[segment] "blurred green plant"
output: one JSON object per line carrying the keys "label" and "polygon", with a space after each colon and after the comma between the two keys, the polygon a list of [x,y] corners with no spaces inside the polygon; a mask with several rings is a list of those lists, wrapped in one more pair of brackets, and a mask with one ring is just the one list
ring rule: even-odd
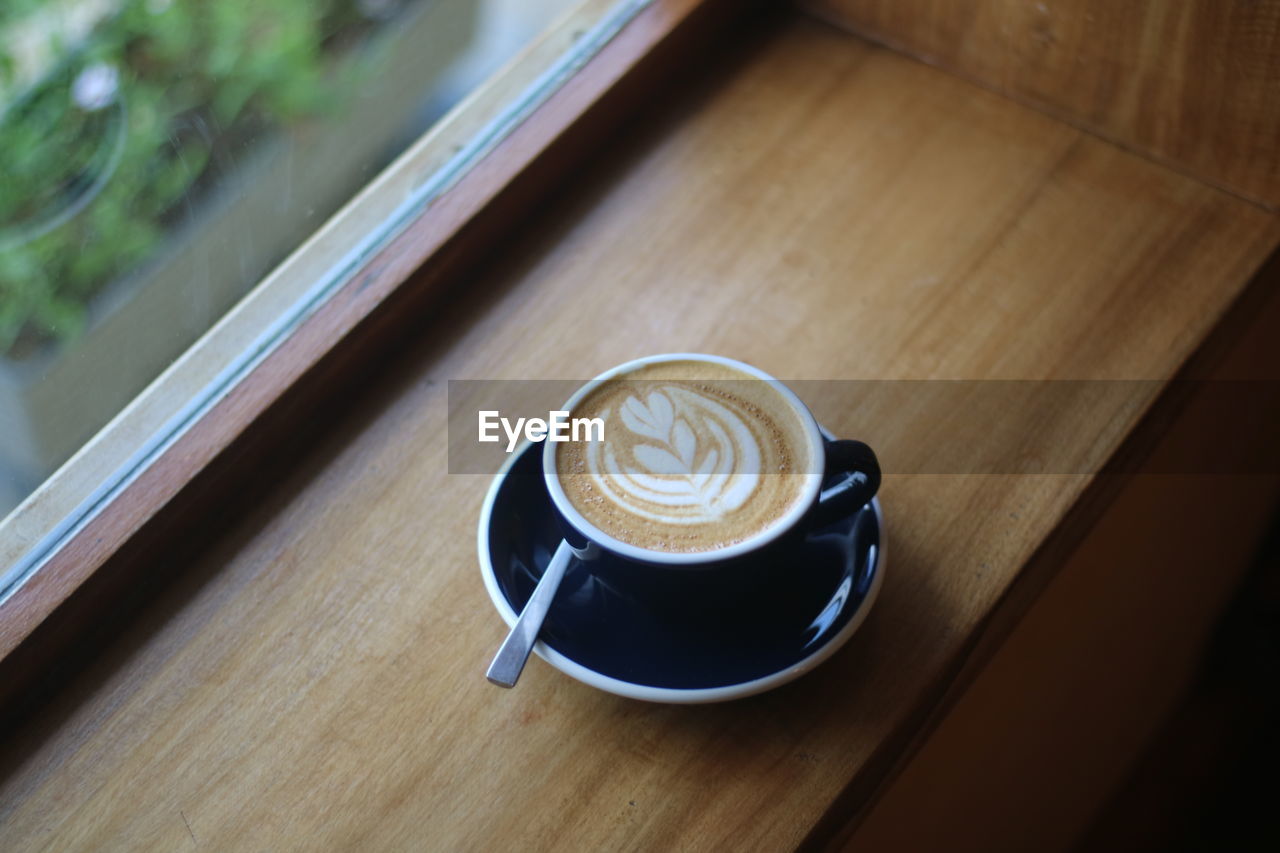
{"label": "blurred green plant", "polygon": [[[97,26],[85,45],[55,49],[60,64],[0,114],[0,355],[51,340],[65,341],[81,331],[92,294],[149,256],[194,194],[218,178],[221,166],[264,131],[326,111],[341,88],[328,57],[345,32],[367,25],[355,0],[120,0],[117,10]],[[47,5],[44,0],[2,0],[0,30]],[[0,92],[12,78],[15,48],[0,38]]]}

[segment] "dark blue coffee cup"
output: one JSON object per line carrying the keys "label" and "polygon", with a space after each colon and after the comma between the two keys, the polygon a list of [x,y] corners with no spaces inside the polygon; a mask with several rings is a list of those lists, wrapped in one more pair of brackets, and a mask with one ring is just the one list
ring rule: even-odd
{"label": "dark blue coffee cup", "polygon": [[562,408],[569,412],[589,394],[607,382],[646,366],[667,361],[693,361],[728,367],[753,379],[768,383],[798,418],[806,441],[798,471],[787,475],[759,474],[755,476],[788,476],[801,478],[801,493],[779,516],[754,533],[726,546],[700,551],[669,551],[646,548],[620,539],[599,528],[580,513],[566,494],[557,470],[557,446],[549,441],[542,449],[542,469],[547,489],[560,517],[564,536],[579,558],[589,561],[603,552],[616,559],[597,562],[611,574],[625,575],[646,571],[648,580],[663,584],[714,583],[728,570],[742,583],[776,569],[788,547],[811,531],[851,515],[873,499],[882,480],[874,451],[862,441],[827,439],[810,411],[792,391],[776,379],[754,367],[735,360],[703,354],[674,353],[638,359],[611,369],[580,388]]}

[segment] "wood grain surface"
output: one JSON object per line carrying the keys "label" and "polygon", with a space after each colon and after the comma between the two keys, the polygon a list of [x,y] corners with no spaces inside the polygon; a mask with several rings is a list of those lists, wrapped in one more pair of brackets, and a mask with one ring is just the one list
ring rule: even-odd
{"label": "wood grain surface", "polygon": [[[298,471],[243,501],[254,507],[194,562],[173,567],[175,584],[40,716],[7,737],[0,755],[0,849],[347,849],[786,849],[799,843],[832,802],[902,745],[1028,560],[1060,523],[1090,479],[1086,476],[887,476],[883,490],[892,556],[880,602],[857,636],[819,670],[773,693],[717,707],[659,707],[601,694],[534,660],[512,692],[487,685],[482,673],[506,629],[486,598],[476,567],[474,528],[488,478],[446,473],[446,379],[584,377],[637,355],[684,349],[739,357],[784,378],[1169,378],[1216,324],[1280,236],[1280,222],[1266,211],[946,74],[818,24],[795,20],[726,61],[721,72],[672,92],[662,109],[638,122],[477,279],[422,323],[421,340],[384,366]],[[1102,410],[1064,405],[1050,415],[1079,471],[1106,459],[1140,420],[1146,399]],[[886,448],[926,440],[948,412],[850,408],[809,401],[832,428]]]}
{"label": "wood grain surface", "polygon": [[[1181,376],[1213,377],[1215,383],[1198,385],[1147,460],[1150,472],[1130,478],[983,669],[868,809],[847,816],[845,830],[832,833],[827,849],[849,851],[1038,851],[1094,850],[1082,836],[1111,797],[1197,678],[1205,678],[1205,658],[1223,633],[1240,628],[1222,620],[1225,605],[1239,593],[1240,577],[1255,567],[1260,541],[1274,522],[1280,477],[1274,464],[1235,474],[1181,474],[1161,460],[1188,459],[1188,448],[1255,448],[1274,445],[1276,420],[1231,412],[1218,390],[1232,382],[1280,382],[1280,258],[1273,257],[1251,287],[1250,298],[1233,309],[1225,352],[1185,368]],[[1163,829],[1147,815],[1133,815],[1136,840],[1146,849],[1159,848],[1149,840]],[[1175,823],[1165,834],[1171,847],[1179,829]]]}
{"label": "wood grain surface", "polygon": [[827,19],[968,76],[992,88],[1051,111],[1125,145],[1275,207],[1280,205],[1280,5],[1276,0],[1152,0],[1063,2],[1059,0],[987,0],[958,4],[947,0],[805,0],[806,6]]}

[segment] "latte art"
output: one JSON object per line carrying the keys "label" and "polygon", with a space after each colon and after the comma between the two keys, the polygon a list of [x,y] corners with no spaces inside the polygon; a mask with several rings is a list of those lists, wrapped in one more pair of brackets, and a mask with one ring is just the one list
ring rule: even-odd
{"label": "latte art", "polygon": [[609,408],[600,412],[606,423],[629,431],[635,440],[589,444],[586,468],[601,489],[607,490],[616,502],[638,516],[668,523],[695,524],[717,521],[743,505],[759,487],[761,451],[758,440],[738,413],[706,394],[673,385],[660,384],[642,400],[631,395],[619,406],[616,419]]}
{"label": "latte art", "polygon": [[716,362],[678,361],[653,363],[605,382],[573,407],[571,415],[603,419],[604,441],[561,444],[556,453],[557,477],[569,501],[586,520],[610,536],[642,548],[665,551],[711,551],[739,542],[766,530],[806,495],[820,457],[800,413],[772,384]]}

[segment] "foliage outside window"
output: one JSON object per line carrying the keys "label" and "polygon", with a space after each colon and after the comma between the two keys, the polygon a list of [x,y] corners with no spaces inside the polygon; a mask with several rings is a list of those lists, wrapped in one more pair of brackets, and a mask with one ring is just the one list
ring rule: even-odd
{"label": "foliage outside window", "polygon": [[[59,32],[36,35],[50,40],[51,67],[24,90],[14,82],[21,76],[24,45],[0,38],[0,354],[17,354],[46,342],[68,340],[81,329],[93,294],[143,261],[220,175],[233,169],[240,151],[263,133],[328,111],[352,81],[351,69],[339,76],[331,59],[394,9],[388,0],[105,0],[108,12],[81,44],[59,44]],[[7,0],[0,8],[0,34],[19,31],[52,5],[48,0]]]}

